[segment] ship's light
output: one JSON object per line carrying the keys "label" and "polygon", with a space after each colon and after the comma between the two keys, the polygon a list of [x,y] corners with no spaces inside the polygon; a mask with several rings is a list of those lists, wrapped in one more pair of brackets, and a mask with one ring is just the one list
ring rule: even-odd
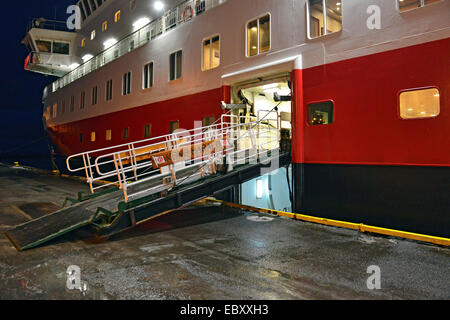
{"label": "ship's light", "polygon": [[151,21],[148,18],[144,17],[145,18],[141,18],[134,23],[133,24],[134,31],[138,30],[148,24]]}
{"label": "ship's light", "polygon": [[89,61],[89,60],[93,58],[93,55],[91,54],[87,54],[82,57],[83,62]]}
{"label": "ship's light", "polygon": [[154,8],[158,11],[160,11],[164,9],[164,4],[160,1],[156,1],[154,5]]}
{"label": "ship's light", "polygon": [[113,38],[112,38],[108,39],[108,40],[104,42],[104,48],[106,49],[112,46],[117,43],[117,40]]}

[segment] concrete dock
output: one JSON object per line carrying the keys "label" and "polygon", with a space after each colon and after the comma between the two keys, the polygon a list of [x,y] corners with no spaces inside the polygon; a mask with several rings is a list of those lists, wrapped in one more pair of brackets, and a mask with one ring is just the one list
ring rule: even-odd
{"label": "concrete dock", "polygon": [[[18,252],[4,235],[0,235],[0,299],[189,299],[289,299],[450,299],[450,249],[397,238],[366,235],[355,231],[306,223],[233,209],[219,205],[198,205],[163,216],[103,242],[86,239],[84,234],[76,232],[29,251]],[[67,197],[75,197],[79,191],[89,192],[84,183],[22,168],[0,166],[0,232],[58,209]],[[67,286],[67,269],[74,265],[80,268],[82,281],[86,284],[85,290],[69,290]],[[379,266],[381,289],[369,290],[367,280],[372,275],[366,272],[370,266]]]}

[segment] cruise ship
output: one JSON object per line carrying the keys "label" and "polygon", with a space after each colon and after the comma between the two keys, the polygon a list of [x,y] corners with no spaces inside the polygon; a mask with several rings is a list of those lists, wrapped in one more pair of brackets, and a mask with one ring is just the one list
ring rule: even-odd
{"label": "cruise ship", "polygon": [[[214,123],[227,112],[226,105],[238,106],[230,112],[243,116],[258,116],[262,110],[276,109],[284,123],[283,134],[291,138],[291,177],[293,188],[293,201],[282,208],[329,218],[368,223],[385,227],[450,237],[450,219],[448,189],[450,181],[450,0],[202,0],[180,1],[126,0],[82,0],[75,3],[82,19],[78,30],[64,30],[43,19],[34,20],[23,42],[31,50],[25,61],[25,70],[58,77],[43,93],[43,122],[55,147],[65,156],[168,134],[181,128],[191,130],[199,121],[204,126]],[[252,204],[263,206],[257,198]]]}

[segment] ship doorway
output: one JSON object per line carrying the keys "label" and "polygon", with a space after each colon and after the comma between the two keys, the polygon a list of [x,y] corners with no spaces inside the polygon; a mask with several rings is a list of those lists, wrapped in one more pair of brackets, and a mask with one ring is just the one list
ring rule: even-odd
{"label": "ship doorway", "polygon": [[261,122],[261,126],[266,126],[272,128],[278,128],[278,132],[274,131],[279,136],[273,140],[278,141],[281,152],[289,152],[291,148],[292,127],[291,122],[291,85],[289,75],[285,75],[264,79],[258,79],[237,84],[232,87],[232,103],[241,106],[241,108],[236,108],[230,112],[239,118],[241,123],[247,123],[257,121]]}

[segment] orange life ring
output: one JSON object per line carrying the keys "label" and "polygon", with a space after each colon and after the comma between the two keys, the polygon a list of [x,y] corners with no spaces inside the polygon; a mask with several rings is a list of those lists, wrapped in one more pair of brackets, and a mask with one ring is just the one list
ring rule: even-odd
{"label": "orange life ring", "polygon": [[184,22],[188,21],[189,20],[193,17],[194,12],[192,7],[189,4],[185,9],[183,13],[183,18]]}

